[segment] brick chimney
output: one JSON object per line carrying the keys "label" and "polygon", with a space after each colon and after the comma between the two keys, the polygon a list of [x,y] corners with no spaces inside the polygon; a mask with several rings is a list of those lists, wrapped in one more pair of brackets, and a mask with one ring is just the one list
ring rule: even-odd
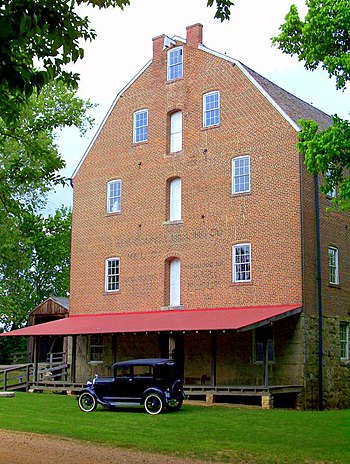
{"label": "brick chimney", "polygon": [[165,36],[164,34],[153,38],[153,62],[159,62],[162,54],[164,42],[164,38]]}
{"label": "brick chimney", "polygon": [[197,48],[200,43],[201,45],[202,41],[203,29],[203,25],[199,23],[195,24],[187,27],[186,30],[187,35],[186,37],[187,41],[187,45]]}

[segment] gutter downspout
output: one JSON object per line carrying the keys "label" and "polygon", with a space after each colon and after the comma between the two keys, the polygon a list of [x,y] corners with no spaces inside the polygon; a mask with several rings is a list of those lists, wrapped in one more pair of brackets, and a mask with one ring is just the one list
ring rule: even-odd
{"label": "gutter downspout", "polygon": [[318,176],[317,173],[314,177],[315,205],[315,211],[316,243],[317,253],[316,257],[317,267],[317,295],[318,317],[318,354],[319,388],[319,393],[318,397],[319,409],[321,412],[323,409],[323,318],[322,295],[321,261],[321,248],[320,225],[319,198],[319,187]]}

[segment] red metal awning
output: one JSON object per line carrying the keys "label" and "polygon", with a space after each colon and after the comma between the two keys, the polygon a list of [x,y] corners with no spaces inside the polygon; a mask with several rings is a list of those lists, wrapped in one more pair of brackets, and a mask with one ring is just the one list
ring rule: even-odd
{"label": "red metal awning", "polygon": [[301,304],[286,304],[271,306],[257,306],[179,310],[169,310],[99,314],[79,315],[72,315],[66,318],[46,323],[39,324],[1,334],[0,336],[52,336],[124,333],[157,332],[235,330],[241,331],[248,330],[300,313],[302,309]]}

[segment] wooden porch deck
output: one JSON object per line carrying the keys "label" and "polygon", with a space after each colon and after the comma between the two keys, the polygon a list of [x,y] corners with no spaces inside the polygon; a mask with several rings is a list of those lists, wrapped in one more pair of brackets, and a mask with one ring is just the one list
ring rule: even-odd
{"label": "wooden porch deck", "polygon": [[[226,403],[255,405],[263,408],[268,409],[278,404],[283,403],[290,405],[289,407],[296,407],[298,396],[303,392],[303,387],[299,385],[283,385],[263,387],[264,386],[206,386],[192,385],[184,384],[184,392],[189,400],[203,401],[207,403]],[[29,385],[28,392],[33,393],[37,392],[52,391],[57,393],[66,394],[77,395],[86,384],[82,383],[74,383],[67,381],[39,381],[33,382]]]}

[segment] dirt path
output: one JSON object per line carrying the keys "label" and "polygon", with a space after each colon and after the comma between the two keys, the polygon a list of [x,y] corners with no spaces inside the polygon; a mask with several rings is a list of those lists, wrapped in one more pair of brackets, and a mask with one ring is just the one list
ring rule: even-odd
{"label": "dirt path", "polygon": [[66,439],[29,433],[15,432],[0,430],[0,464],[46,464],[51,463],[74,464],[121,464],[125,463],[130,464],[208,464],[209,461],[199,461],[187,460],[155,454],[139,452],[88,443],[84,443],[71,439]]}

